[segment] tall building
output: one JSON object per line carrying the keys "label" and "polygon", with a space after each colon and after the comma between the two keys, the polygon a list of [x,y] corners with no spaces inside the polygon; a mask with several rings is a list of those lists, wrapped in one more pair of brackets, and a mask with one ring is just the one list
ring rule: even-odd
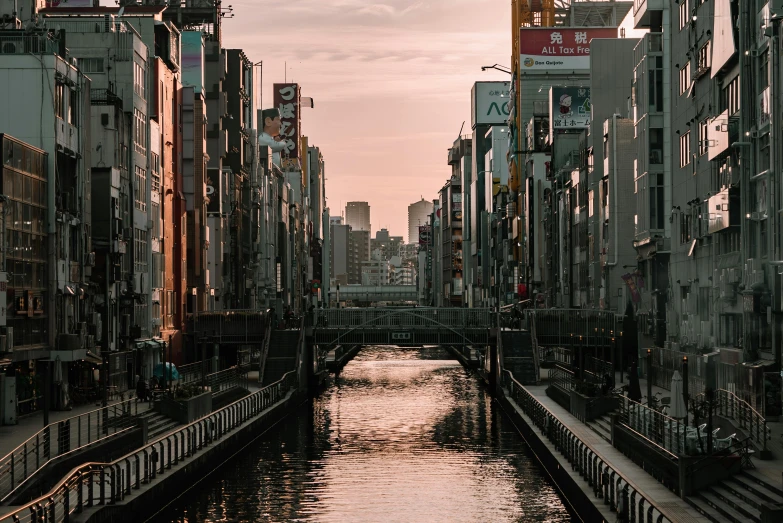
{"label": "tall building", "polygon": [[347,202],[345,210],[345,222],[352,227],[352,229],[356,231],[361,230],[371,232],[370,207],[367,202]]}
{"label": "tall building", "polygon": [[419,231],[417,227],[427,225],[429,222],[429,216],[432,210],[432,203],[422,198],[420,201],[413,203],[408,206],[408,232],[407,243],[418,243],[419,239]]}

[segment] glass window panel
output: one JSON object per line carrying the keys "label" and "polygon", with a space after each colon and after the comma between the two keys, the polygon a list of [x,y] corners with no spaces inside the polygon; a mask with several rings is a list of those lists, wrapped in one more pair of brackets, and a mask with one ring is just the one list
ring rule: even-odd
{"label": "glass window panel", "polygon": [[26,231],[30,231],[32,228],[32,206],[25,204],[23,204],[23,229]]}
{"label": "glass window panel", "polygon": [[13,197],[16,199],[21,201],[23,198],[23,183],[24,175],[15,172],[14,191]]}
{"label": "glass window panel", "polygon": [[28,176],[24,176],[23,180],[24,186],[24,201],[28,203],[32,202],[32,179]]}
{"label": "glass window panel", "polygon": [[13,172],[9,171],[5,171],[3,174],[3,193],[8,196],[13,196],[14,192],[14,181],[15,177]]}
{"label": "glass window panel", "polygon": [[22,161],[23,157],[22,148],[20,144],[14,144],[13,166],[17,169],[22,170]]}

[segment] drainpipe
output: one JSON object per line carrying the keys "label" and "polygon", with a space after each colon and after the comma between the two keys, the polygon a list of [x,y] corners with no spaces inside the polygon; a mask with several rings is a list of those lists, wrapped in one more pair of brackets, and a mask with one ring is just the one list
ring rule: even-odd
{"label": "drainpipe", "polygon": [[[610,204],[612,208],[610,218],[614,223],[614,241],[611,247],[614,252],[614,260],[605,264],[609,267],[614,267],[618,265],[619,251],[618,245],[619,241],[619,220],[617,214],[617,179],[618,175],[617,154],[617,120],[620,115],[616,113],[612,115],[612,164],[612,192],[610,196]],[[606,297],[610,298],[610,293],[606,293]]]}

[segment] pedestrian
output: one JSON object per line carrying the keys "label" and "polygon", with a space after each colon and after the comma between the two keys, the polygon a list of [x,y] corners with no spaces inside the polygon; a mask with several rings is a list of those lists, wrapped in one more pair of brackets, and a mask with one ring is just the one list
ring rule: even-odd
{"label": "pedestrian", "polygon": [[269,310],[270,319],[270,323],[272,330],[277,329],[278,325],[277,324],[277,318],[276,311],[274,307],[271,307]]}
{"label": "pedestrian", "polygon": [[144,401],[146,398],[146,384],[142,377],[136,374],[136,385],[137,401]]}

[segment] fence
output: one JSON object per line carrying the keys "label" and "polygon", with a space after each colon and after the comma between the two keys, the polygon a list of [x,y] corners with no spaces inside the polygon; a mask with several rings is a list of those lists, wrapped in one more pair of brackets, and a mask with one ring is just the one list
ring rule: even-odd
{"label": "fence", "polygon": [[430,308],[395,309],[377,308],[364,308],[362,309],[333,309],[319,310],[319,321],[327,328],[363,327],[368,328],[396,328],[400,327],[437,328],[444,326],[462,330],[467,327],[482,328],[489,328],[494,325],[495,320],[490,309]]}
{"label": "fence", "polygon": [[0,500],[5,498],[20,485],[48,463],[51,459],[114,434],[135,424],[135,417],[139,412],[139,404],[132,399],[49,424],[0,460]]}
{"label": "fence", "polygon": [[644,497],[632,482],[617,471],[599,455],[578,438],[563,422],[530,394],[513,376],[509,371],[505,370],[502,376],[504,386],[508,392],[508,397],[519,406],[541,432],[570,463],[573,471],[579,472],[592,488],[595,496],[602,499],[613,511],[617,510],[621,497],[629,512],[630,523],[654,522],[659,523],[670,522],[674,519],[666,514],[668,509],[655,506],[652,500]]}
{"label": "fence", "polygon": [[525,309],[527,325],[535,324],[537,343],[544,346],[555,347],[574,347],[578,346],[591,347],[613,347],[618,333],[619,317],[612,312],[606,311],[579,309],[565,309],[551,310]]}
{"label": "fence", "polygon": [[556,386],[564,391],[569,392],[574,388],[574,372],[560,367],[555,367],[548,370],[548,377],[550,385]]}
{"label": "fence", "polygon": [[[723,389],[719,389],[714,392],[714,414],[727,418],[736,422],[739,427],[747,432],[750,438],[758,444],[761,450],[767,451],[767,441],[771,439],[771,431],[768,427],[766,419],[748,403],[729,391]],[[697,396],[697,401],[704,399],[704,394]]]}
{"label": "fence", "polygon": [[619,396],[619,421],[652,445],[676,460],[681,455],[696,453],[696,448],[693,444],[694,438],[698,439],[697,433],[690,434],[689,430],[683,422],[665,415],[658,411],[632,400],[626,396]]}
{"label": "fence", "polygon": [[119,502],[136,490],[155,481],[158,475],[162,475],[180,462],[201,452],[212,443],[223,438],[270,406],[282,400],[296,385],[296,372],[292,371],[283,376],[281,380],[152,442],[110,463],[88,463],[75,469],[46,495],[2,517],[0,523],[21,523],[45,521],[49,523],[69,522],[74,513],[80,513],[91,507]]}

